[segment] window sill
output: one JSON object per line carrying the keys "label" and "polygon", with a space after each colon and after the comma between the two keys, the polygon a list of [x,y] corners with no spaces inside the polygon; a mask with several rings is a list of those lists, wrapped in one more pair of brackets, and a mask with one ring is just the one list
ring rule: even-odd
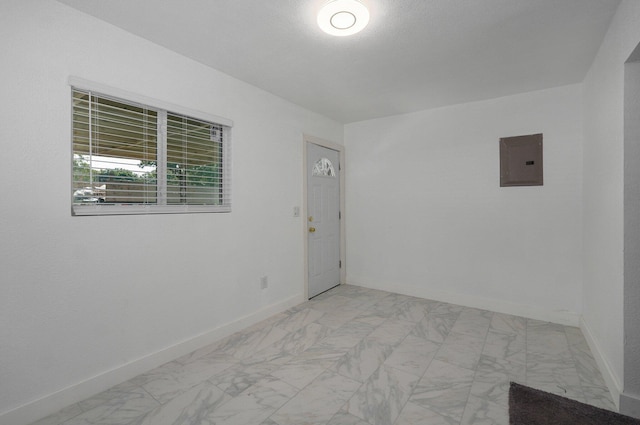
{"label": "window sill", "polygon": [[116,215],[138,215],[161,214],[178,214],[201,213],[222,213],[231,212],[231,207],[228,205],[111,205],[98,204],[94,205],[72,205],[72,216],[93,216]]}

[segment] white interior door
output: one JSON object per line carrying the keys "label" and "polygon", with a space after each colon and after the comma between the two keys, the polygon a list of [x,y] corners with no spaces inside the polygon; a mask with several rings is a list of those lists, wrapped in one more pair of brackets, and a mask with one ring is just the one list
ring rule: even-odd
{"label": "white interior door", "polygon": [[308,249],[308,294],[310,298],[336,286],[340,283],[340,176],[339,155],[337,151],[307,142],[307,213]]}

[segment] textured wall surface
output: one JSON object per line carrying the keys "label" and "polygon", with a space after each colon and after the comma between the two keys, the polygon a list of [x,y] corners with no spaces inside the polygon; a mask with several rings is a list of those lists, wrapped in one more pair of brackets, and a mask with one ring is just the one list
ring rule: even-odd
{"label": "textured wall surface", "polygon": [[[304,295],[303,256],[300,218],[293,218],[292,207],[302,203],[302,137],[305,133],[342,143],[342,125],[292,104],[52,0],[8,1],[0,3],[0,51],[3,61],[0,84],[0,108],[5,122],[0,128],[3,164],[0,168],[0,276],[0,414],[105,374],[286,300]],[[72,217],[70,211],[71,194],[70,75],[233,120],[233,212],[224,214],[87,217]],[[270,288],[260,291],[259,278],[268,274]],[[91,388],[97,392],[107,379]],[[134,366],[124,374],[137,373]]]}
{"label": "textured wall surface", "polygon": [[640,256],[640,169],[638,165],[640,161],[640,43],[635,50],[629,63],[625,64],[624,119],[624,149],[625,153],[624,164],[624,224],[625,228],[624,243],[624,391],[620,401],[620,408],[627,414],[640,417]]}
{"label": "textured wall surface", "polygon": [[[581,309],[581,160],[582,154],[581,85],[570,86],[351,124],[345,127],[347,162],[347,281],[463,303],[556,321],[576,321]],[[499,187],[499,139],[503,137],[544,133],[544,185],[532,187]]]}
{"label": "textured wall surface", "polygon": [[622,2],[584,82],[584,166],[583,177],[584,195],[583,199],[584,269],[584,321],[597,345],[605,378],[609,377],[609,387],[619,394],[623,387],[625,375],[623,366],[624,348],[623,326],[624,266],[623,250],[624,238],[624,64],[640,40],[640,2],[632,0]]}

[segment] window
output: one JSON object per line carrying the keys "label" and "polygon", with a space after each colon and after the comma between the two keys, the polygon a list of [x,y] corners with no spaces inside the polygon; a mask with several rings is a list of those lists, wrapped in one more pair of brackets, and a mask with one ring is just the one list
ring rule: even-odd
{"label": "window", "polygon": [[333,166],[330,160],[326,158],[320,158],[314,165],[312,172],[312,176],[336,177],[335,171]]}
{"label": "window", "polygon": [[230,126],[213,121],[79,88],[72,87],[73,147],[72,211],[75,215],[133,214],[209,212],[230,212],[230,177],[229,144]]}

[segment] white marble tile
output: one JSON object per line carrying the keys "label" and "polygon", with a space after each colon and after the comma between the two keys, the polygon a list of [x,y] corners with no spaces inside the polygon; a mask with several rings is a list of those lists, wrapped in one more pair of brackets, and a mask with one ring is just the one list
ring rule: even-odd
{"label": "white marble tile", "polygon": [[237,396],[248,388],[260,381],[268,377],[274,371],[283,366],[278,363],[260,362],[251,364],[243,362],[234,365],[229,368],[222,371],[211,377],[208,381],[232,396]]}
{"label": "white marble tile", "polygon": [[423,375],[440,346],[439,344],[415,336],[409,335],[398,345],[387,359],[384,364],[419,377]]}
{"label": "white marble tile", "polygon": [[398,311],[398,306],[403,302],[408,300],[408,297],[399,294],[395,294],[389,293],[384,297],[376,301],[377,302],[370,306],[368,310],[373,313],[389,318]]}
{"label": "white marble tile", "polygon": [[240,394],[220,406],[209,413],[203,423],[209,425],[259,425],[268,418],[298,392],[296,388],[275,378],[262,380],[250,387]]}
{"label": "white marble tile", "polygon": [[590,353],[580,352],[573,351],[576,369],[576,370],[582,384],[588,386],[604,386],[606,385],[595,360]]}
{"label": "white marble tile", "polygon": [[[389,292],[380,291],[363,288],[359,288],[351,286],[351,288],[336,294],[350,299],[351,301],[344,306],[350,309],[364,310],[369,308],[380,300],[388,296]],[[340,285],[344,287],[349,285]]]}
{"label": "white marble tile", "polygon": [[372,425],[360,418],[349,413],[345,410],[341,410],[335,414],[327,424],[328,425]]}
{"label": "white marble tile", "polygon": [[290,333],[280,328],[271,326],[265,327],[257,327],[244,331],[239,332],[224,340],[221,344],[217,351],[226,354],[233,356],[239,359],[244,359],[267,347],[271,346],[289,335]]}
{"label": "white marble tile", "polygon": [[348,411],[353,415],[361,418],[373,425],[393,424],[411,394],[419,379],[417,376],[383,365],[371,375],[369,379],[355,393],[348,403]]}
{"label": "white marble tile", "polygon": [[510,381],[514,381],[524,384],[526,380],[526,368],[524,364],[494,358],[486,356],[482,356],[475,375],[473,384],[471,388],[471,395],[491,402],[498,406],[507,409],[508,405]]}
{"label": "white marble tile", "polygon": [[579,344],[575,344],[570,346],[571,351],[575,365],[580,381],[583,386],[587,386],[602,387],[606,386],[605,382],[602,376],[595,360],[585,342],[585,345]]}
{"label": "white marble tile", "polygon": [[366,338],[357,345],[338,360],[335,365],[334,370],[344,376],[363,383],[386,359],[392,353],[392,347],[379,344]]}
{"label": "white marble tile", "polygon": [[514,334],[520,335],[524,338],[526,336],[527,320],[526,318],[516,316],[499,313],[494,313],[491,322],[490,329],[501,333]]}
{"label": "white marble tile", "polygon": [[458,334],[451,331],[436,354],[435,358],[439,360],[454,364],[467,369],[475,369],[481,356],[484,344],[484,336],[480,337],[472,336],[465,334]]}
{"label": "white marble tile", "polygon": [[580,382],[585,402],[592,405],[608,410],[617,411],[616,407],[595,360],[588,346],[587,342],[579,328],[565,326],[564,329],[574,361],[575,366]]}
{"label": "white marble tile", "polygon": [[209,379],[236,364],[238,361],[232,357],[225,354],[217,356],[202,357],[192,362],[177,367],[154,380],[145,384],[143,388],[157,400],[162,404],[181,393]]}
{"label": "white marble tile", "polygon": [[335,371],[325,371],[304,389],[308,389],[312,390],[316,388],[328,389],[334,392],[340,398],[346,400],[350,398],[353,394],[361,385],[361,383],[345,377],[336,373]]}
{"label": "white marble tile", "polygon": [[139,375],[126,382],[134,386],[134,387],[141,386],[147,383],[157,379],[162,378],[168,374],[173,374],[183,366],[182,364],[176,361],[171,361],[153,369]]}
{"label": "white marble tile", "polygon": [[446,338],[458,317],[459,313],[450,313],[446,314],[427,314],[412,330],[409,334],[416,336],[438,343],[442,343]]}
{"label": "white marble tile", "polygon": [[64,425],[91,425],[98,424],[121,425],[127,425],[136,419],[157,407],[160,404],[155,400],[145,391],[141,388],[137,388],[130,391],[121,393],[119,397],[110,399],[110,400],[91,409],[65,422]]}
{"label": "white marble tile", "polygon": [[459,424],[464,425],[509,425],[509,420],[508,407],[506,408],[495,404],[490,401],[473,396],[470,396],[464,412],[462,420]]}
{"label": "white marble tile", "polygon": [[500,373],[508,376],[513,380],[523,380],[526,376],[526,365],[523,363],[497,358],[483,354],[480,359],[479,363],[477,367],[477,372]]}
{"label": "white marble tile", "polygon": [[242,363],[247,366],[250,366],[262,364],[279,365],[283,365],[289,362],[289,361],[295,356],[283,350],[275,350],[272,352],[268,352],[265,350],[262,351],[258,352],[253,355],[242,360],[241,364]]}
{"label": "white marble tile", "polygon": [[246,329],[152,370],[39,421],[35,425],[145,425],[184,424],[213,425],[287,425],[291,424],[354,425],[428,425],[506,424],[509,382],[514,381],[611,410],[616,409],[582,333],[576,328],[347,285],[340,286],[316,298],[275,315]]}
{"label": "white marble tile", "polygon": [[443,314],[459,314],[464,308],[464,307],[444,302],[436,302],[428,307],[428,314],[434,314],[438,315]]}
{"label": "white marble tile", "polygon": [[564,326],[564,331],[567,336],[568,341],[570,345],[581,344],[587,345],[586,340],[580,328],[573,326]]}
{"label": "white marble tile", "polygon": [[324,314],[323,316],[316,320],[317,323],[328,327],[332,329],[337,329],[348,323],[352,322],[356,317],[364,312],[363,310],[355,309],[350,309],[348,310],[343,310],[335,311],[330,314]]}
{"label": "white marble tile", "polygon": [[616,412],[619,412],[613,401],[610,391],[604,386],[587,386],[583,385],[582,387],[586,403],[600,408]]}
{"label": "white marble tile", "polygon": [[271,416],[272,420],[280,425],[296,425],[300,424],[317,425],[324,425],[332,418],[359,387],[360,383],[342,376],[332,371],[326,371],[290,400]]}
{"label": "white marble tile", "polygon": [[394,346],[401,342],[411,331],[415,327],[415,323],[394,319],[389,319],[381,324],[372,332],[368,335],[367,339],[374,341],[380,344]]}
{"label": "white marble tile", "polygon": [[264,328],[268,327],[273,326],[278,322],[300,311],[304,310],[308,308],[305,302],[292,307],[282,312],[273,315],[251,327],[250,328],[254,327],[257,328],[263,327]]}
{"label": "white marble tile", "polygon": [[572,352],[582,352],[591,354],[591,352],[587,342],[580,329],[576,327],[565,326],[564,329],[566,337],[570,348]]}
{"label": "white marble tile", "polygon": [[358,308],[359,303],[352,298],[347,297],[339,295],[335,295],[333,296],[328,296],[324,298],[320,299],[314,299],[309,302],[307,307],[310,308],[327,313],[343,310],[347,310],[351,308]]}
{"label": "white marble tile", "polygon": [[294,356],[301,353],[329,335],[332,329],[317,323],[310,323],[293,332],[289,333],[282,339],[250,356],[255,359],[267,359],[270,361],[277,356]]}
{"label": "white marble tile", "polygon": [[213,385],[205,383],[198,385],[174,398],[164,404],[157,407],[131,423],[131,425],[187,425],[200,424],[205,421],[209,413],[217,407],[232,398]]}
{"label": "white marble tile", "polygon": [[319,294],[315,296],[311,299],[307,301],[307,303],[311,303],[330,298],[334,297],[338,295],[342,295],[337,291],[335,290],[339,287],[337,286],[328,291],[326,291]]}
{"label": "white marble tile", "polygon": [[470,308],[465,308],[460,313],[451,330],[452,333],[462,334],[480,338],[484,338],[491,324],[493,313],[488,311]]}
{"label": "white marble tile", "polygon": [[59,425],[66,421],[71,419],[79,415],[83,412],[78,404],[73,404],[59,411],[33,423],[32,425]]}
{"label": "white marble tile", "polygon": [[327,336],[319,341],[317,345],[327,348],[336,349],[345,349],[345,351],[355,346],[363,339],[375,330],[376,326],[366,323],[358,321],[355,321],[348,323],[333,331]]}
{"label": "white marble tile", "polygon": [[329,291],[324,293],[333,296],[337,295],[346,296],[357,296],[361,292],[365,294],[371,291],[367,288],[363,288],[358,286],[347,284],[341,284],[336,286]]}
{"label": "white marble tile", "polygon": [[299,389],[304,388],[326,370],[320,362],[312,361],[302,361],[294,359],[271,373],[271,375]]}
{"label": "white marble tile", "polygon": [[563,326],[555,324],[537,321],[529,319],[527,323],[527,352],[542,354],[554,359],[561,358],[566,359],[571,357],[571,352],[569,348],[568,340]]}
{"label": "white marble tile", "polygon": [[423,302],[416,298],[413,298],[397,304],[395,311],[391,314],[390,318],[410,322],[417,323],[423,319],[427,312],[427,305]]}
{"label": "white marble tile", "polygon": [[459,425],[460,421],[447,416],[441,415],[429,409],[411,402],[408,402],[404,407],[394,425]]}
{"label": "white marble tile", "polygon": [[214,342],[216,343],[209,344],[190,353],[186,355],[179,357],[174,361],[181,364],[185,364],[190,363],[203,357],[209,355],[215,355],[216,351],[219,347],[223,340]]}
{"label": "white marble tile", "polygon": [[288,332],[293,332],[305,326],[322,318],[326,314],[324,312],[310,308],[308,308],[298,311],[297,311],[278,320],[274,321],[273,325]]}
{"label": "white marble tile", "polygon": [[474,371],[451,364],[437,360],[433,360],[425,373],[416,386],[409,400],[413,403],[429,409],[438,414],[460,421],[462,417],[464,410],[474,378]]}
{"label": "white marble tile", "polygon": [[580,384],[580,380],[574,362],[570,359],[558,358],[555,362],[549,355],[536,353],[527,353],[527,374],[526,385],[548,392],[584,402],[584,395]]}
{"label": "white marble tile", "polygon": [[556,332],[562,333],[565,332],[565,326],[559,324],[543,321],[532,319],[527,319],[527,332],[539,332],[543,333]]}
{"label": "white marble tile", "polygon": [[558,359],[563,360],[572,360],[572,354],[566,341],[562,341],[562,337],[556,334],[551,334],[547,336],[539,336],[532,338],[527,338],[526,350],[528,354],[534,353],[540,356],[545,356],[548,361],[554,361]]}
{"label": "white marble tile", "polygon": [[376,327],[383,323],[389,319],[389,315],[387,315],[375,312],[369,311],[362,313],[355,317],[353,321],[365,323]]}
{"label": "white marble tile", "polygon": [[526,363],[526,337],[522,334],[504,332],[499,330],[490,329],[486,338],[482,353],[486,355],[501,359],[503,359],[524,364]]}
{"label": "white marble tile", "polygon": [[379,290],[373,289],[352,285],[345,284],[339,286],[335,288],[337,294],[349,297],[359,298],[378,299],[378,300],[387,296],[390,292]]}
{"label": "white marble tile", "polygon": [[314,363],[326,369],[334,369],[337,363],[350,349],[338,348],[333,348],[324,346],[321,344],[316,344],[293,358],[287,363],[302,364]]}
{"label": "white marble tile", "polygon": [[79,402],[77,404],[83,412],[87,411],[111,401],[112,400],[120,400],[127,399],[130,394],[138,394],[139,386],[131,381],[126,381],[96,395]]}

